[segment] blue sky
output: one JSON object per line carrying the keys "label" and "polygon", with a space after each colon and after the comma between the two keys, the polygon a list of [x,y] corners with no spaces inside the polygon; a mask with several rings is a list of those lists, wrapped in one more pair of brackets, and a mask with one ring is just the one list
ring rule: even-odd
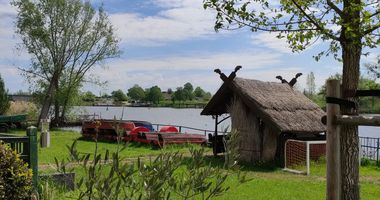
{"label": "blue sky", "polygon": [[[214,20],[214,12],[202,9],[202,0],[115,0],[99,1],[91,1],[96,6],[103,4],[115,29],[117,37],[121,40],[120,47],[123,53],[119,58],[104,61],[104,66],[95,66],[90,73],[104,81],[108,81],[107,85],[100,86],[86,85],[83,90],[90,90],[97,94],[110,92],[117,89],[127,90],[136,83],[145,88],[157,85],[164,89],[175,88],[189,82],[196,86],[200,86],[211,92],[215,92],[222,82],[212,70],[219,67],[223,72],[228,73],[233,70],[236,65],[242,65],[243,69],[238,72],[238,76],[267,81],[277,81],[274,76],[281,75],[287,79],[291,79],[296,73],[301,72],[305,75],[299,79],[299,89],[305,87],[306,73],[314,72],[318,88],[322,85],[327,77],[341,71],[341,64],[330,58],[323,58],[317,63],[312,57],[327,46],[323,43],[318,43],[302,53],[293,53],[287,47],[286,42],[275,38],[275,34],[263,33],[253,33],[248,30],[228,31],[215,32],[213,28]],[[20,40],[14,32],[15,9],[5,0],[0,0],[0,72],[5,81],[6,86],[11,93],[20,90],[27,90],[29,86],[16,67],[29,65],[30,58],[27,52],[16,50],[16,46],[20,44]],[[379,51],[375,48],[370,56],[361,58],[363,63],[374,62]]]}

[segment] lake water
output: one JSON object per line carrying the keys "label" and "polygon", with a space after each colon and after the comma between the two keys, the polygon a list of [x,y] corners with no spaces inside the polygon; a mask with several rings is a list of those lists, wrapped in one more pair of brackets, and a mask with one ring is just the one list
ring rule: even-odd
{"label": "lake water", "polygon": [[[84,115],[97,115],[103,119],[114,119],[116,116],[116,119],[124,118],[122,119],[148,121],[154,124],[158,124],[177,125],[186,126],[195,128],[209,130],[214,130],[215,120],[210,116],[204,116],[200,115],[201,109],[187,109],[165,108],[158,108],[136,107],[109,107],[105,106],[89,107],[82,106],[74,108],[75,114]],[[359,135],[363,137],[380,137],[380,127],[359,126]],[[230,125],[230,120],[228,119],[219,125],[219,131],[222,131]],[[182,130],[185,132],[187,130]],[[219,120],[222,118],[221,116]]]}

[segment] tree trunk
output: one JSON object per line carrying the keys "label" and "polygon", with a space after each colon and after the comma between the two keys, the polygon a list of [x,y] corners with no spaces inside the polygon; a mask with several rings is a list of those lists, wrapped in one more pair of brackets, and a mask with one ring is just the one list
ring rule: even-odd
{"label": "tree trunk", "polygon": [[54,119],[51,124],[53,125],[51,126],[58,127],[59,125],[60,108],[60,104],[59,101],[60,101],[58,97],[60,96],[58,95],[59,89],[59,79],[56,79],[52,81],[54,85],[55,91],[55,98],[53,98],[54,102]]}
{"label": "tree trunk", "polygon": [[38,128],[40,125],[40,123],[42,119],[47,119],[49,114],[50,107],[52,102],[54,93],[56,89],[54,83],[56,79],[57,81],[59,77],[59,73],[57,72],[55,72],[52,77],[50,81],[48,89],[45,96],[41,110],[41,112],[38,119],[37,124]]}
{"label": "tree trunk", "polygon": [[59,120],[60,124],[64,124],[65,123],[66,113],[68,105],[69,100],[71,97],[71,93],[70,95],[72,87],[75,87],[71,84],[69,84],[69,89],[68,87],[67,93],[62,106],[62,110],[61,115]]}
{"label": "tree trunk", "polygon": [[[54,118],[51,124],[52,124],[53,127],[59,127],[60,123],[59,117],[60,115],[59,116],[60,112],[60,107],[59,100],[56,98],[54,98]],[[57,90],[56,91],[57,93]],[[57,98],[57,95],[56,96]]]}
{"label": "tree trunk", "polygon": [[[347,200],[355,200],[360,198],[359,189],[359,147],[358,126],[341,125],[341,137],[340,141],[341,147],[341,179],[342,187],[341,189],[342,199]],[[360,72],[360,67],[361,47],[360,42],[342,42],[343,73],[342,96],[347,99],[356,101],[354,96],[358,87]],[[342,114],[356,115],[358,111],[350,109],[342,107]]]}

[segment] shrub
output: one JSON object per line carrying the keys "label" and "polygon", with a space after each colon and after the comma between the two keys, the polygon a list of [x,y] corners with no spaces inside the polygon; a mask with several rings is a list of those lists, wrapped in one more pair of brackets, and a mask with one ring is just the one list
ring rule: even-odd
{"label": "shrub", "polygon": [[8,93],[7,95],[7,90],[5,88],[4,82],[0,74],[0,115],[3,115],[8,109],[10,105],[9,102]]}
{"label": "shrub", "polygon": [[7,145],[0,141],[0,199],[30,199],[31,194],[32,190],[32,170],[28,169],[27,164],[20,159],[18,154],[14,151]]}
{"label": "shrub", "polygon": [[361,166],[368,166],[370,163],[370,159],[364,157],[362,158],[361,159],[361,163],[360,161]]}

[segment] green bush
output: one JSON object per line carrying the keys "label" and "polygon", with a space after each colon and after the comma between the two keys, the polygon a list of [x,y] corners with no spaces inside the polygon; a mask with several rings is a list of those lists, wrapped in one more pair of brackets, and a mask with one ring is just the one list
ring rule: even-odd
{"label": "green bush", "polygon": [[368,166],[370,163],[370,159],[364,157],[362,158],[361,159],[361,163],[360,161],[361,166]]}
{"label": "green bush", "polygon": [[8,109],[10,105],[9,101],[7,89],[6,91],[5,87],[4,82],[0,74],[0,115],[6,114],[5,113]]}
{"label": "green bush", "polygon": [[32,170],[28,169],[27,164],[20,159],[18,154],[14,151],[7,145],[0,141],[0,199],[30,199],[32,190]]}

